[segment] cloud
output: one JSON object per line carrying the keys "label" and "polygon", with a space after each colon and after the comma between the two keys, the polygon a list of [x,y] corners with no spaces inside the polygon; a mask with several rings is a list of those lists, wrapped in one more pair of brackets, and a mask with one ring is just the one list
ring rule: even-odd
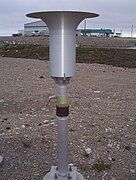
{"label": "cloud", "polygon": [[136,20],[135,22],[136,16],[135,8],[136,6],[136,0],[113,0],[115,1],[107,0],[26,0],[28,1],[20,0],[0,0],[0,33],[7,32],[12,33],[18,30],[19,29],[23,28],[24,23],[26,23],[32,21],[34,21],[24,16],[28,13],[36,11],[55,10],[76,10],[89,11],[96,12],[100,14],[100,18],[92,19],[88,21],[88,27],[92,27],[93,24],[96,27],[100,27],[119,28],[123,28],[127,30],[133,23],[135,28],[136,26]]}

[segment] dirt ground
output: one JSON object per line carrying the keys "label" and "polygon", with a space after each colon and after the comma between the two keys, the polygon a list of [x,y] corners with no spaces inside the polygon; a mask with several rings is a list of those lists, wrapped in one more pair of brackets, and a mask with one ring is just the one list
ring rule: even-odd
{"label": "dirt ground", "polygon": [[[94,63],[110,65],[119,67],[130,68],[136,68],[136,50],[134,49],[130,49],[110,48],[97,48],[85,47],[87,46],[81,47],[81,46],[76,48],[76,62],[81,63],[85,63],[90,64]],[[15,45],[8,44],[10,45],[5,45],[1,47],[0,48],[0,56],[5,57],[23,58],[30,59],[37,59],[45,61],[49,61],[49,47],[43,46],[43,45],[23,44],[25,45],[19,44],[13,44]]]}
{"label": "dirt ground", "polygon": [[[76,42],[77,46],[85,46],[97,48],[121,48],[136,47],[136,38],[127,38],[103,37],[93,37],[84,36],[80,37],[77,37]],[[13,37],[7,36],[4,37],[0,36],[0,47],[3,44],[29,44],[40,45],[49,46],[49,39],[50,38],[41,36],[33,37],[23,37],[25,36],[17,37]]]}
{"label": "dirt ground", "polygon": [[[77,64],[76,76],[72,78],[69,86],[70,102],[69,133],[69,162],[77,166],[79,171],[83,174],[86,180],[136,180],[136,89],[136,69],[131,69],[115,67],[107,65],[91,64],[83,64]],[[0,57],[0,155],[3,155],[5,159],[4,163],[0,168],[0,180],[37,180],[42,179],[45,174],[50,170],[50,166],[57,164],[57,131],[55,112],[55,99],[49,101],[49,97],[55,94],[55,84],[49,76],[49,63],[46,61],[42,61],[30,59],[21,59]],[[91,153],[86,155],[85,151],[88,147]]]}
{"label": "dirt ground", "polygon": [[[127,68],[136,68],[136,38],[119,38],[97,37],[88,37],[85,36],[81,37],[77,37],[76,41],[77,49],[76,47],[77,53],[76,62],[81,63],[89,63],[87,64],[94,63],[103,64]],[[0,37],[0,56],[5,57],[21,58],[34,59],[44,60],[48,61],[49,59],[49,38],[47,37],[25,37],[21,36],[23,37]]]}

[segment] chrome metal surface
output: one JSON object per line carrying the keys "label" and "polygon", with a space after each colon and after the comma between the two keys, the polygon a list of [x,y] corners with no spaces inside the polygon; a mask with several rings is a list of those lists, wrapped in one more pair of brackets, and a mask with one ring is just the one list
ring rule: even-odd
{"label": "chrome metal surface", "polygon": [[[63,102],[66,102],[67,98],[62,96],[67,96],[67,84],[69,83],[70,77],[72,77],[75,73],[76,45],[75,47],[76,39],[76,29],[80,22],[86,18],[91,18],[99,16],[98,14],[88,12],[74,11],[48,11],[46,12],[39,12],[27,14],[27,17],[38,18],[43,20],[47,25],[49,29],[50,33],[50,74],[53,78],[58,86],[57,95],[60,96],[58,100],[58,104],[60,105],[64,105]],[[72,171],[70,170],[69,172],[68,163],[68,116],[66,117],[57,117],[58,127],[58,170],[56,170],[56,167],[52,167],[50,172],[44,177],[44,180],[53,180],[57,177],[58,180],[64,180],[68,179],[69,174],[71,176],[73,180],[82,180],[84,179],[82,175],[77,172],[75,167],[74,166]]]}
{"label": "chrome metal surface", "polygon": [[57,117],[58,131],[58,172],[63,176],[65,176],[67,174],[68,170],[68,117],[61,117],[63,118]]}
{"label": "chrome metal surface", "polygon": [[74,76],[75,72],[76,51],[76,45],[75,47],[76,41],[76,29],[80,22],[86,18],[91,18],[96,17],[99,15],[97,14],[88,12],[72,11],[48,11],[46,12],[39,12],[27,14],[27,17],[38,18],[42,19],[47,25],[49,27],[50,37],[50,75],[54,77],[70,77]]}

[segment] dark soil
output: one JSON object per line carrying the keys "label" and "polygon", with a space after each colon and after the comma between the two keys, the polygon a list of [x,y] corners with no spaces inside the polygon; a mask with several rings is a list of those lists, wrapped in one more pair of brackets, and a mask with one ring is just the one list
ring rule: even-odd
{"label": "dark soil", "polygon": [[[100,48],[82,47],[78,47],[77,50],[77,62],[80,63],[90,63],[90,64],[94,63],[110,65],[118,67],[131,68],[136,68],[136,50],[130,49],[118,49]],[[21,44],[19,45],[14,44],[16,45],[5,45],[0,48],[0,56],[5,57],[25,58],[32,59],[47,60],[48,62],[49,58],[49,47],[41,45],[25,44],[26,45]]]}

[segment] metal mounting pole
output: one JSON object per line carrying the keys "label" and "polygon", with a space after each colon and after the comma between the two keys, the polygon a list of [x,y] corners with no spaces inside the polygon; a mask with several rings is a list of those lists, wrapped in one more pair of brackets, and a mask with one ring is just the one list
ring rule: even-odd
{"label": "metal mounting pole", "polygon": [[75,180],[84,180],[83,176],[77,172],[77,168],[73,166],[68,166],[68,125],[69,107],[67,91],[67,86],[71,77],[74,76],[75,72],[76,50],[76,29],[80,22],[86,18],[91,18],[99,16],[98,14],[89,12],[71,11],[48,11],[46,12],[38,12],[27,14],[27,17],[38,18],[42,19],[48,25],[50,33],[50,76],[54,79],[57,86],[57,100],[56,111],[58,127],[58,167],[54,166],[51,167],[51,171],[45,176],[43,180],[66,180],[70,179]]}
{"label": "metal mounting pole", "polygon": [[75,180],[84,180],[83,176],[79,173],[77,172],[77,168],[73,166],[69,166],[68,163],[68,125],[69,109],[69,105],[67,91],[67,86],[69,82],[70,78],[59,78],[53,77],[54,80],[57,85],[57,96],[56,113],[57,117],[58,133],[58,166],[52,166],[51,171],[45,176],[43,180],[66,180],[70,179]]}
{"label": "metal mounting pole", "polygon": [[69,107],[67,91],[67,85],[69,82],[69,80],[70,78],[63,79],[65,78],[54,78],[55,81],[57,85],[57,98],[56,113],[57,117],[58,133],[58,171],[61,176],[66,176],[68,172],[68,125]]}
{"label": "metal mounting pole", "polygon": [[61,176],[63,176],[67,175],[68,171],[68,117],[59,118],[59,116],[57,120],[58,128],[58,172],[59,172]]}

